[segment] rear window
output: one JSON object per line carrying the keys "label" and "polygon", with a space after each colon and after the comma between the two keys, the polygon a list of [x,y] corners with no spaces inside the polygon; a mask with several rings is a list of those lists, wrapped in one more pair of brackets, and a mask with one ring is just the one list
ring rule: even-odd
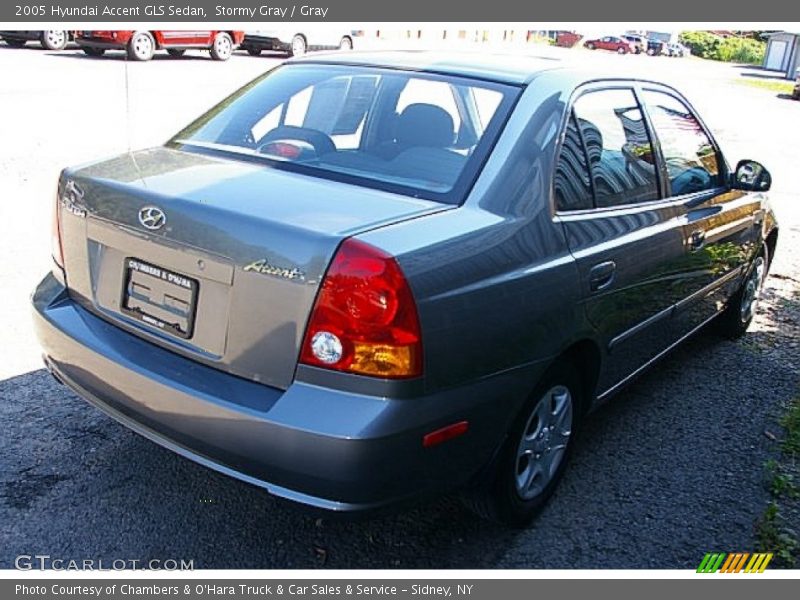
{"label": "rear window", "polygon": [[259,162],[267,166],[453,204],[461,203],[495,141],[520,90],[512,86],[457,77],[366,67],[311,64],[285,65],[250,83],[178,134],[168,144],[189,151],[212,153]]}

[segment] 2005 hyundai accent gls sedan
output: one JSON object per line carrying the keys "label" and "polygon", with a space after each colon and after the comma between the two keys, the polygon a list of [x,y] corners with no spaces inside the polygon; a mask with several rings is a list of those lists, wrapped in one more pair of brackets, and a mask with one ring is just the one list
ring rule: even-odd
{"label": "2005 hyundai accent gls sedan", "polygon": [[478,513],[518,527],[530,521],[552,492],[563,472],[582,418],[655,360],[712,319],[730,337],[746,332],[777,241],[777,225],[764,193],[770,188],[770,173],[750,159],[731,170],[710,132],[684,98],[671,87],[648,81],[606,78],[535,59],[398,53],[352,54],[289,61],[250,83],[159,147],[64,171],[59,181],[53,235],[54,267],[33,294],[35,321],[47,365],[57,378],[128,427],[182,455],[297,502],[337,511],[362,510],[437,491],[460,488]]}

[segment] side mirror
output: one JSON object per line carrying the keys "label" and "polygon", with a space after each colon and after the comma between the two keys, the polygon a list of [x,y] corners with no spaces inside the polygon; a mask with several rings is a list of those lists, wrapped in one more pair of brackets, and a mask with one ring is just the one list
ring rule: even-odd
{"label": "side mirror", "polygon": [[732,187],[739,190],[764,192],[769,190],[771,186],[772,180],[770,173],[764,166],[757,162],[752,160],[741,160],[737,165],[733,178]]}

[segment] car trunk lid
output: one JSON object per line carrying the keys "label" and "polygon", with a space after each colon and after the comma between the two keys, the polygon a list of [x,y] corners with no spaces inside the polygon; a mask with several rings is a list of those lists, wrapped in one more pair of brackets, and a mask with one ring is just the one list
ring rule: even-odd
{"label": "car trunk lid", "polygon": [[158,148],[125,155],[64,173],[60,186],[62,240],[67,281],[72,296],[89,310],[154,343],[234,374],[285,389],[293,378],[305,328],[320,282],[341,240],[381,226],[445,210],[452,206],[269,168],[262,165],[217,158],[165,148]]}

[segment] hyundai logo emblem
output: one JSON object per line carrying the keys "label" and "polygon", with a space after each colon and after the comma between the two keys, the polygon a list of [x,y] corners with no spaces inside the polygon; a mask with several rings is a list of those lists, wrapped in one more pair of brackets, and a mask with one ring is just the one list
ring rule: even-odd
{"label": "hyundai logo emblem", "polygon": [[166,222],[166,215],[162,210],[154,206],[145,206],[138,212],[138,219],[142,226],[150,230],[157,230],[164,226]]}

